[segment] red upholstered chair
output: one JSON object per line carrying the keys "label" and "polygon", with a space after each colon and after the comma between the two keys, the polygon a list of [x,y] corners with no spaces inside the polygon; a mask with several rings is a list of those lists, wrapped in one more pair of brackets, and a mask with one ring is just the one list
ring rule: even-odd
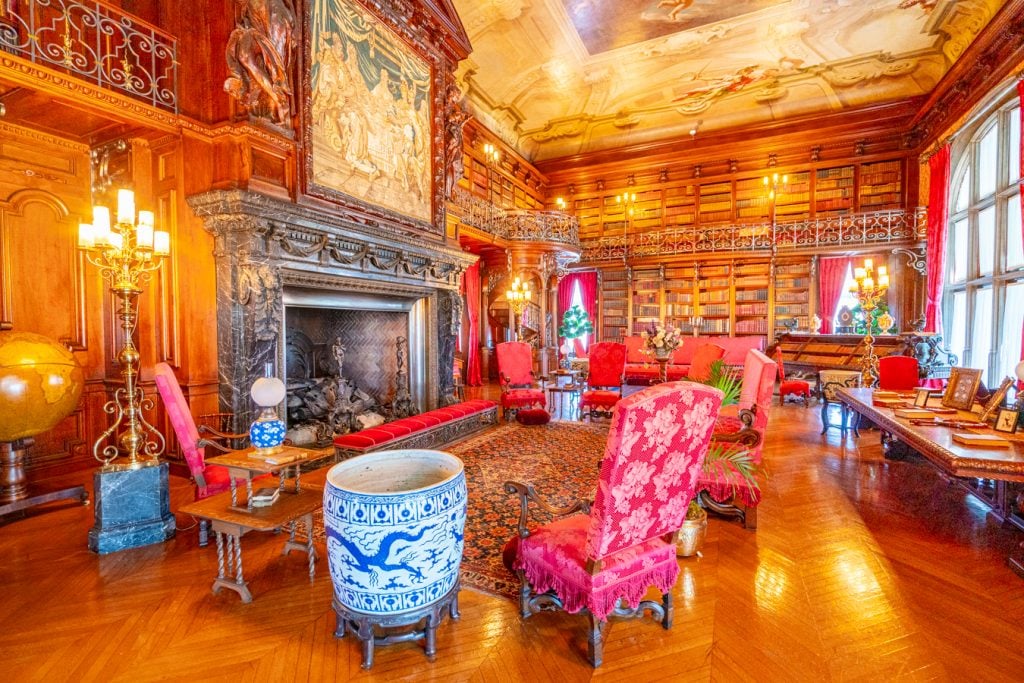
{"label": "red upholstered chair", "polygon": [[522,342],[506,342],[496,345],[496,353],[501,393],[500,402],[504,419],[509,420],[519,408],[533,407],[546,408],[545,391],[536,387],[532,367],[532,350],[529,344]]}
{"label": "red upholstered chair", "polygon": [[[158,363],[155,367],[155,380],[156,386],[182,451],[194,485],[194,496],[196,501],[230,489],[230,479],[227,468],[216,466],[206,466],[205,461],[205,446],[209,445],[225,452],[230,450],[210,439],[224,439],[247,438],[247,434],[227,434],[205,426],[197,427],[173,370],[165,363]],[[199,526],[200,545],[206,545],[208,536],[207,522],[203,521]],[[244,479],[236,479],[237,484],[244,488],[246,484]],[[209,440],[200,437],[200,431],[211,436]]]}
{"label": "red upholstered chair", "polygon": [[621,399],[626,359],[626,345],[614,342],[601,342],[590,346],[589,367],[585,390],[581,394],[579,408],[581,421],[585,410],[588,410],[592,420],[597,414],[610,415],[616,403]]}
{"label": "red upholstered chair", "polygon": [[917,359],[910,356],[892,355],[879,358],[879,389],[894,391],[906,391],[911,390],[920,385],[919,366]]}
{"label": "red upholstered chair", "polygon": [[[776,363],[755,348],[746,353],[740,397],[737,404],[737,417],[732,417],[726,414],[731,406],[724,408],[716,423],[712,441],[725,451],[746,450],[754,464],[760,464],[765,431],[767,427],[776,374]],[[724,460],[713,467],[702,472],[699,485],[701,505],[723,516],[740,518],[745,528],[756,529],[756,508],[760,500],[760,491],[752,487],[736,473],[728,470],[729,466]]]}
{"label": "red upholstered chair", "polygon": [[[679,571],[673,537],[684,521],[686,509],[693,495],[723,394],[718,390],[691,382],[670,382],[647,388],[620,401],[613,415],[593,503],[582,502],[558,511],[540,500],[531,485],[506,481],[505,490],[520,496],[519,542],[513,566],[521,581],[520,610],[524,619],[544,609],[562,609],[571,613],[583,612],[589,619],[589,661],[595,668],[601,664],[603,638],[609,616],[637,618],[648,608],[666,630],[671,627],[673,615],[671,592]],[[527,529],[529,501],[556,515],[567,515],[535,529]],[[652,585],[663,595],[660,602],[642,599]]]}
{"label": "red upholstered chair", "polygon": [[779,392],[780,398],[780,406],[783,405],[787,396],[792,396],[804,402],[806,408],[810,406],[810,385],[807,381],[801,380],[786,380],[785,376],[783,358],[781,347],[776,347],[775,358],[778,368],[778,376],[780,384]]}
{"label": "red upholstered chair", "polygon": [[714,344],[702,344],[697,347],[695,351],[687,373],[687,378],[697,381],[705,381],[711,376],[711,366],[714,361],[722,359],[725,353],[725,349],[718,345]]}

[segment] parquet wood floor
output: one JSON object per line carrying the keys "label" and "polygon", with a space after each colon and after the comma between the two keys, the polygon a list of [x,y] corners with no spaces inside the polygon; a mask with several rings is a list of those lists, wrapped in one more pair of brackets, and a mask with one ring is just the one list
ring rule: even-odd
{"label": "parquet wood floor", "polygon": [[[884,461],[875,431],[842,440],[835,429],[820,437],[817,410],[788,406],[774,409],[765,453],[769,471],[757,532],[744,531],[737,523],[712,519],[702,557],[681,561],[674,628],[666,632],[651,621],[613,623],[602,668],[593,671],[586,662],[583,618],[543,613],[523,622],[512,602],[467,590],[461,593],[462,620],[440,627],[436,663],[427,662],[418,643],[379,648],[373,670],[362,672],[356,642],[334,639],[330,583],[325,562],[318,563],[316,580],[309,583],[304,555],[280,556],[281,536],[250,534],[243,539],[246,572],[255,600],[244,606],[234,593],[209,591],[217,567],[215,547],[200,548],[190,519],[178,516],[179,533],[168,543],[99,557],[85,549],[92,508],[67,507],[0,525],[0,625],[0,670],[4,681],[148,681],[155,680],[306,681],[800,681],[893,680],[1017,681],[1024,676],[1024,582],[1005,565],[1006,554],[1024,535],[988,520],[982,507],[926,464]],[[172,505],[175,510],[191,498],[187,482],[175,480]]]}

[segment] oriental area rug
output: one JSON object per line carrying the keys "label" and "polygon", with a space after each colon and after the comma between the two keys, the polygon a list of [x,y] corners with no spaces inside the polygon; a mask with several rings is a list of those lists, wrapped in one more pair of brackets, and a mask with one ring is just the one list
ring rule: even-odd
{"label": "oriental area rug", "polygon": [[[517,423],[507,424],[445,450],[463,460],[467,479],[468,498],[464,553],[461,568],[462,586],[518,600],[518,579],[502,564],[502,547],[516,532],[519,510],[518,497],[504,492],[503,483],[509,480],[530,484],[545,501],[554,506],[567,506],[581,497],[591,497],[598,478],[598,464],[603,456],[609,425],[562,422],[554,422],[541,426],[524,426]],[[531,515],[531,527],[549,521],[550,517],[538,511]]]}
{"label": "oriental area rug", "polygon": [[[503,424],[483,434],[444,449],[464,461],[468,499],[461,577],[462,586],[518,601],[518,579],[502,563],[502,547],[516,532],[519,510],[518,498],[504,492],[503,483],[509,480],[530,484],[545,501],[554,506],[565,507],[581,497],[591,497],[598,478],[598,464],[604,453],[609,423],[589,424],[570,422],[555,422],[540,426],[525,426],[517,423]],[[325,538],[322,513],[315,514],[314,537],[322,543]],[[531,527],[547,521],[551,518],[538,510],[531,518]]]}

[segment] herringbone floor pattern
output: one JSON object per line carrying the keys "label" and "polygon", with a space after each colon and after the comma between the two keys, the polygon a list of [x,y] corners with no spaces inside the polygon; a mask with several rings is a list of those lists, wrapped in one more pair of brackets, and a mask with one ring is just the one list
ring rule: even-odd
{"label": "herringbone floor pattern", "polygon": [[[210,593],[216,566],[215,547],[198,548],[195,529],[183,529],[168,543],[99,557],[85,549],[92,508],[69,507],[0,525],[0,625],[0,669],[4,681],[145,681],[158,680],[291,681],[669,681],[1020,680],[1024,666],[1024,582],[1006,567],[1005,556],[1024,534],[998,527],[977,503],[924,464],[884,461],[875,432],[842,441],[836,432],[820,437],[817,411],[791,406],[774,408],[766,453],[769,475],[756,533],[733,523],[712,519],[702,558],[681,561],[674,628],[666,632],[650,621],[614,623],[608,637],[604,665],[595,671],[586,663],[583,618],[543,613],[523,622],[511,602],[466,590],[461,595],[462,618],[439,629],[437,662],[427,662],[418,643],[379,648],[373,670],[362,672],[356,642],[334,639],[330,580],[322,562],[311,585],[303,555],[280,556],[281,536],[250,534],[243,539],[246,575],[256,600],[244,606],[232,592]],[[176,509],[191,496],[186,482],[178,481],[171,504]]]}

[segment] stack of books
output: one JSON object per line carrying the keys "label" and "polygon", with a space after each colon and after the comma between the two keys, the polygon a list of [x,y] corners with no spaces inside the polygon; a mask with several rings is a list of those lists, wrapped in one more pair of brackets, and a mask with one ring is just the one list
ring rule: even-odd
{"label": "stack of books", "polygon": [[269,506],[278,500],[280,493],[279,487],[263,487],[254,492],[251,500],[253,507],[264,507]]}

